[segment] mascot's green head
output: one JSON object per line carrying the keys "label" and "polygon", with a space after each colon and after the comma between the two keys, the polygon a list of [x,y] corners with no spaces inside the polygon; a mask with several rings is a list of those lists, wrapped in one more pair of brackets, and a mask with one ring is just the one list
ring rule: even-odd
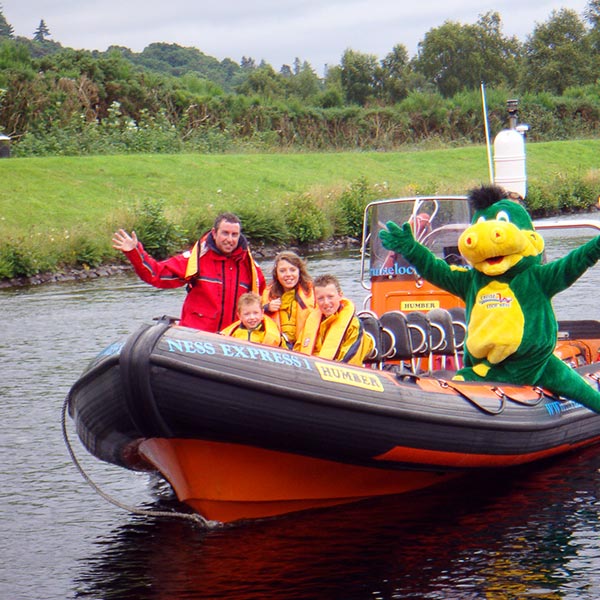
{"label": "mascot's green head", "polygon": [[458,244],[462,256],[476,269],[490,276],[497,276],[504,273],[526,258],[532,257],[531,263],[539,262],[544,246],[543,238],[535,232],[530,216],[521,204],[508,198],[506,191],[497,186],[489,185],[471,190],[468,197],[474,212],[472,223],[460,236]]}

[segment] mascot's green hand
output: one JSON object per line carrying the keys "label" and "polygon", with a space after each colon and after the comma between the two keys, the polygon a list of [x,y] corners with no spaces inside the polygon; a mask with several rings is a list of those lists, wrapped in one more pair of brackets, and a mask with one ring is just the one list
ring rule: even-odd
{"label": "mascot's green hand", "polygon": [[383,229],[378,233],[384,247],[389,250],[402,254],[411,249],[416,244],[410,224],[406,221],[401,228],[394,221],[388,221],[386,224],[387,229]]}

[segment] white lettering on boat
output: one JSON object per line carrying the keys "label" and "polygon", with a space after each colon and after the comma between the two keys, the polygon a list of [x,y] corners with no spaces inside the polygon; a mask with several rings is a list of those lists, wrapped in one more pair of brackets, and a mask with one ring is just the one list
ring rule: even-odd
{"label": "white lettering on boat", "polygon": [[224,356],[239,359],[268,362],[268,363],[284,365],[308,370],[312,370],[311,363],[304,357],[295,355],[290,353],[273,350],[268,347],[261,348],[256,346],[248,346],[239,344],[225,343],[214,344],[207,341],[194,341],[167,338],[167,351],[176,353],[189,354],[212,355],[221,354]]}
{"label": "white lettering on boat", "polygon": [[394,263],[393,266],[382,267],[378,268],[370,268],[370,277],[383,276],[409,275],[413,276],[418,275],[416,269],[412,266],[402,266],[397,263]]}
{"label": "white lettering on boat", "polygon": [[209,342],[182,340],[167,339],[168,349],[169,352],[178,352],[192,354],[202,354],[215,355],[216,350],[213,344]]}
{"label": "white lettering on boat", "polygon": [[301,360],[301,358],[288,353],[262,348],[251,347],[234,344],[219,343],[223,356],[253,360],[260,360],[266,362],[291,366],[298,368],[305,368],[310,370],[310,364],[305,360]]}
{"label": "white lettering on boat", "polygon": [[383,392],[384,390],[383,384],[378,376],[370,374],[366,374],[361,371],[332,364],[315,361],[315,365],[321,377],[324,381],[328,381],[336,383],[340,383],[374,391]]}

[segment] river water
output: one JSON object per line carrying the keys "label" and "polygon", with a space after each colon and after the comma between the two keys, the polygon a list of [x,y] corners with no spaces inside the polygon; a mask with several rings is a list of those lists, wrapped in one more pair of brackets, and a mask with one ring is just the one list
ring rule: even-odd
{"label": "river water", "polygon": [[[600,597],[600,450],[591,449],[507,473],[453,483],[437,490],[208,530],[186,521],[135,516],[107,502],[86,484],[71,462],[61,431],[61,409],[68,389],[97,351],[156,316],[179,313],[183,290],[155,290],[126,273],[108,278],[0,291],[2,318],[0,325],[0,417],[0,519],[2,526],[0,553],[0,596],[1,600],[128,599],[353,600],[430,599],[596,599]],[[163,509],[177,506],[169,488],[144,476],[100,463],[84,451],[67,422],[74,449],[86,473],[110,496],[137,508]],[[595,292],[600,280],[598,266],[554,302],[562,318],[598,318]],[[356,253],[310,257],[311,273],[337,272],[347,295],[360,305],[365,293],[356,281],[359,267]],[[559,253],[574,243],[567,239]]]}

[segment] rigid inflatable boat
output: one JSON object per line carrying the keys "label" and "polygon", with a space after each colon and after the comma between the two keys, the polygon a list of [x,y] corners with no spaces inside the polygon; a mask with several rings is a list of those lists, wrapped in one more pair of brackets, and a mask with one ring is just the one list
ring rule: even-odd
{"label": "rigid inflatable boat", "polygon": [[[427,210],[430,216],[420,240],[448,262],[460,262],[456,240],[471,219],[465,197],[416,197],[374,202],[366,208],[360,279],[368,293],[360,319],[377,344],[365,367],[356,367],[182,327],[168,318],[143,326],[129,337],[106,348],[91,363],[68,393],[68,409],[82,443],[97,459],[129,469],[155,471],[170,483],[179,500],[207,519],[224,522],[263,517],[417,490],[464,474],[491,469],[506,469],[600,442],[600,416],[568,398],[554,396],[543,389],[505,384],[453,382],[453,370],[460,364],[465,325],[460,300],[424,282],[412,268],[383,249],[374,233],[388,220],[403,222]],[[556,352],[595,387],[600,379],[600,324],[594,320],[560,321]],[[578,225],[598,233],[600,222],[570,223],[569,228]],[[539,230],[563,227],[565,223],[545,223]]]}

